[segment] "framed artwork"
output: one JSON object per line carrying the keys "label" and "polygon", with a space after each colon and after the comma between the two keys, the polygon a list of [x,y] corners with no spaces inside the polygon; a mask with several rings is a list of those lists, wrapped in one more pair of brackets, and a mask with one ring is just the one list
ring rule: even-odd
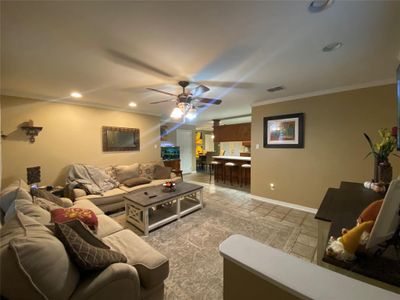
{"label": "framed artwork", "polygon": [[304,113],[298,113],[294,114],[282,115],[277,116],[267,117],[264,118],[264,148],[304,148]]}
{"label": "framed artwork", "polygon": [[133,128],[116,127],[112,127],[102,126],[103,146],[103,152],[120,151],[140,151],[140,133],[139,129]]}

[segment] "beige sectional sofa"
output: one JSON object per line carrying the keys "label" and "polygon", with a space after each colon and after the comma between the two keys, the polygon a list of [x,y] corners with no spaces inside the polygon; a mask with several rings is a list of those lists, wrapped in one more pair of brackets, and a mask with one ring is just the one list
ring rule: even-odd
{"label": "beige sectional sofa", "polygon": [[[113,165],[113,166],[101,167],[97,167],[103,171],[120,184],[116,187],[98,194],[88,194],[84,189],[78,188],[72,188],[71,198],[77,201],[82,200],[89,200],[105,212],[109,212],[124,208],[124,195],[130,192],[136,191],[153,186],[162,185],[165,181],[170,180],[178,183],[182,178],[177,176],[174,172],[170,171],[170,178],[159,179],[154,173],[154,170],[147,175],[152,182],[131,187],[129,187],[118,180],[122,178],[127,178],[126,172],[122,174],[121,170],[122,170],[131,166]],[[139,166],[144,164],[149,165],[154,164],[154,166],[161,165],[162,162],[147,163],[137,164]],[[141,176],[138,174],[134,174],[131,176]]]}
{"label": "beige sectional sofa", "polygon": [[82,198],[73,202],[65,199],[66,206],[85,208],[92,210],[97,216],[98,224],[97,236],[113,250],[121,253],[127,257],[127,263],[115,263],[100,271],[81,272],[70,258],[63,245],[46,225],[50,223],[51,215],[48,211],[35,204],[28,191],[29,187],[20,179],[1,192],[0,205],[2,214],[0,256],[0,295],[8,299],[109,299],[163,299],[164,291],[164,280],[168,277],[169,269],[169,262],[167,258],[149,245],[133,232],[124,228],[107,215],[91,201]]}

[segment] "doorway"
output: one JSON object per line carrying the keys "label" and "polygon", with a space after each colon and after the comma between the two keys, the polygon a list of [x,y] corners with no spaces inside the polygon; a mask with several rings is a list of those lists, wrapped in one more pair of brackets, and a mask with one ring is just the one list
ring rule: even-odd
{"label": "doorway", "polygon": [[194,145],[193,137],[193,133],[191,130],[177,129],[177,144],[180,148],[180,152],[181,168],[184,174],[192,173],[193,167],[193,143]]}

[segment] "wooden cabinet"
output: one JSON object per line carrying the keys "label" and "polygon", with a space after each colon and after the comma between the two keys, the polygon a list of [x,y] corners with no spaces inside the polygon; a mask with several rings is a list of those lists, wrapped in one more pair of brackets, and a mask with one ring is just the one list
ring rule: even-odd
{"label": "wooden cabinet", "polygon": [[225,125],[219,126],[215,126],[214,129],[214,142],[220,142],[243,141],[250,141],[251,139],[251,123],[243,123],[241,124]]}
{"label": "wooden cabinet", "polygon": [[180,161],[180,159],[176,159],[172,160],[165,160],[163,161],[165,166],[168,167],[170,167],[175,170],[181,170]]}

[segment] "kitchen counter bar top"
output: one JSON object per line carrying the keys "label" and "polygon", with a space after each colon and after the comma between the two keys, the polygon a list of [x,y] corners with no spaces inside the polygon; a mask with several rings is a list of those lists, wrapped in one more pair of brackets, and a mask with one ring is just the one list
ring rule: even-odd
{"label": "kitchen counter bar top", "polygon": [[214,159],[218,159],[231,160],[236,160],[247,161],[251,161],[251,157],[237,156],[213,156]]}

